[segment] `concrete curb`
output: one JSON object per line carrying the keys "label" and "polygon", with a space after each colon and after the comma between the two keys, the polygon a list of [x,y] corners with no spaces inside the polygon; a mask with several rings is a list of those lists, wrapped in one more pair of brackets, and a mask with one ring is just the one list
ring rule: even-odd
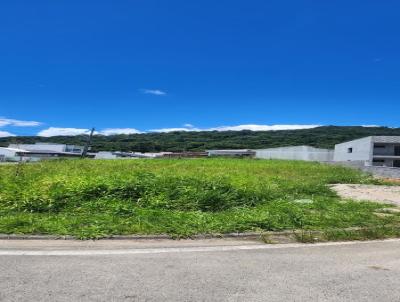
{"label": "concrete curb", "polygon": [[[52,235],[40,235],[18,234],[0,234],[0,240],[80,240],[73,236],[68,235],[64,236]],[[260,239],[264,233],[257,233],[239,233],[217,234],[205,234],[195,235],[188,237],[188,239],[201,240],[199,239],[227,238],[250,239]],[[176,237],[164,234],[158,235],[114,235],[97,239],[95,240],[153,240],[170,239],[172,240],[177,239],[181,239]]]}
{"label": "concrete curb", "polygon": [[[380,229],[379,227],[373,227],[369,228],[363,227],[350,227],[352,228],[338,229],[329,229],[324,231],[310,230],[294,230],[258,232],[233,233],[219,234],[204,234],[194,235],[187,238],[182,238],[171,236],[166,234],[154,235],[112,235],[108,237],[100,238],[93,240],[169,240],[190,239],[194,240],[211,239],[227,239],[250,240],[255,240],[273,244],[281,243],[310,242],[316,242],[327,241],[323,239],[328,232],[340,232],[347,233],[376,231]],[[41,235],[15,234],[0,234],[0,240],[81,240],[73,236]],[[400,226],[387,225],[386,228],[390,228],[398,230],[397,236],[400,236]]]}

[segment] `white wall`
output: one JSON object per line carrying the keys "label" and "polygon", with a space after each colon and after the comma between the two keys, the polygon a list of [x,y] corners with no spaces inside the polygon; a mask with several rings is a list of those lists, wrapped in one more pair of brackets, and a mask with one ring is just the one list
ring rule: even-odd
{"label": "white wall", "polygon": [[320,149],[307,146],[294,146],[292,147],[285,147],[255,150],[256,154],[255,157],[265,159],[277,159],[294,160],[315,161],[319,161],[323,162],[328,161],[333,161],[333,150],[325,149]]}
{"label": "white wall", "polygon": [[95,159],[113,159],[117,158],[117,156],[111,152],[105,151],[101,151],[95,154]]}
{"label": "white wall", "polygon": [[16,155],[18,149],[13,150],[8,148],[0,147],[0,161],[18,161],[22,160],[24,161],[29,159],[30,158],[26,157],[21,158],[21,157]]}
{"label": "white wall", "polygon": [[61,144],[12,144],[8,147],[13,148],[18,148],[23,149],[28,151],[37,150],[49,150],[57,152],[64,152],[65,150],[65,145]]}
{"label": "white wall", "polygon": [[[372,160],[373,146],[372,139],[370,136],[365,138],[359,139],[339,144],[335,145],[334,157],[334,161],[363,161],[368,162],[370,165]],[[352,148],[352,153],[349,152],[349,148]]]}
{"label": "white wall", "polygon": [[15,150],[11,150],[7,148],[0,147],[0,155],[3,155],[5,157],[14,157],[16,152]]}

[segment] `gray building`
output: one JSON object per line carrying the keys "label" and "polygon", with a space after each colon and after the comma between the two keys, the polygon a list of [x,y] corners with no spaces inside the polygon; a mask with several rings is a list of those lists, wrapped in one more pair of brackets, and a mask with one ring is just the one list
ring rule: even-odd
{"label": "gray building", "polygon": [[274,159],[297,160],[312,161],[327,162],[333,160],[333,150],[326,149],[322,149],[309,146],[287,146],[289,147],[284,147],[254,150],[256,154],[255,155],[256,158],[265,159]]}
{"label": "gray building", "polygon": [[400,167],[400,136],[371,136],[335,145],[334,158],[334,162],[358,162],[362,165],[373,166]]}
{"label": "gray building", "polygon": [[10,144],[8,149],[19,149],[17,156],[20,157],[26,158],[30,161],[34,161],[44,159],[69,158],[77,158],[81,156],[84,148],[85,147],[73,145],[60,144],[48,143],[36,143],[34,144]]}
{"label": "gray building", "polygon": [[49,151],[48,153],[52,152],[57,153],[67,153],[82,154],[84,148],[83,146],[71,145],[64,144],[48,143],[36,143],[34,144],[11,144],[10,143],[9,148],[14,148],[21,149],[32,152],[38,152]]}

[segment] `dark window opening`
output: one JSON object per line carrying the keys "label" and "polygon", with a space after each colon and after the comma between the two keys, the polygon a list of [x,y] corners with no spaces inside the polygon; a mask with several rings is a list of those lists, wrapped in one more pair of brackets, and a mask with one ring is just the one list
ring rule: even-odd
{"label": "dark window opening", "polygon": [[375,143],[374,148],[385,149],[386,146],[384,145],[380,145],[376,144]]}
{"label": "dark window opening", "polygon": [[384,163],[385,161],[386,160],[378,159],[373,159],[373,162],[376,163]]}
{"label": "dark window opening", "polygon": [[353,152],[353,148],[348,148],[347,151],[348,153],[352,153]]}

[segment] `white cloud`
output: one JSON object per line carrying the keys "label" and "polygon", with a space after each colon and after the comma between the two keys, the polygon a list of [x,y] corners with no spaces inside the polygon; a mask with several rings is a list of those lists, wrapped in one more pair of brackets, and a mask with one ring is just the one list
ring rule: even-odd
{"label": "white cloud", "polygon": [[145,94],[150,94],[160,96],[162,96],[168,94],[164,91],[157,89],[142,89],[141,91]]}
{"label": "white cloud", "polygon": [[[197,128],[190,124],[185,124],[184,127],[168,128],[153,129],[143,132],[134,128],[108,128],[97,131],[95,131],[95,134],[100,135],[105,135],[105,136],[121,134],[134,134],[150,132],[155,132],[162,133],[182,131],[239,131],[243,130],[260,131],[286,130],[307,129],[318,127],[321,125],[260,125],[254,124],[244,125],[228,126],[224,126],[209,128]],[[39,131],[37,135],[45,137],[58,136],[70,136],[81,135],[90,133],[90,129],[76,128],[67,128],[51,127],[46,129]]]}
{"label": "white cloud", "polygon": [[103,135],[108,135],[125,134],[137,134],[142,132],[138,130],[133,128],[106,128],[108,129],[101,130],[99,133]]}
{"label": "white cloud", "polygon": [[89,134],[90,130],[89,129],[71,128],[66,128],[50,127],[50,128],[39,131],[37,135],[40,136],[46,137],[57,136],[72,136],[85,134]]}
{"label": "white cloud", "polygon": [[248,125],[226,126],[222,126],[214,128],[210,128],[206,130],[209,131],[214,131],[212,130],[221,131],[239,131],[243,130],[260,131],[266,131],[287,130],[308,129],[318,127],[321,125],[314,125],[316,124],[308,125],[264,125],[250,124],[246,124]]}
{"label": "white cloud", "polygon": [[8,126],[25,127],[31,127],[40,126],[42,123],[35,121],[27,121],[12,119],[4,118],[0,118],[0,127]]}
{"label": "white cloud", "polygon": [[180,131],[178,132],[185,131],[207,131],[197,128],[193,128],[180,127],[176,128],[168,128],[152,129],[148,131],[151,132],[175,132]]}
{"label": "white cloud", "polygon": [[[38,136],[48,137],[57,136],[67,136],[86,135],[90,134],[91,129],[75,128],[67,128],[52,127],[42,130],[37,133]],[[133,128],[107,128],[100,131],[95,131],[94,134],[98,134],[108,136],[108,135],[125,134],[133,134],[142,133],[138,130]]]}
{"label": "white cloud", "polygon": [[363,127],[368,127],[366,128],[373,127],[383,127],[379,125],[360,125]]}
{"label": "white cloud", "polygon": [[5,131],[0,131],[0,137],[8,137],[15,136],[15,135],[9,132]]}
{"label": "white cloud", "polygon": [[321,125],[314,125],[316,124],[308,125],[263,125],[251,124],[231,126],[223,126],[208,128],[197,128],[190,124],[186,124],[185,127],[177,128],[169,128],[153,129],[148,132],[163,132],[186,131],[240,131],[242,130],[261,131],[288,130],[307,129],[318,127]]}

